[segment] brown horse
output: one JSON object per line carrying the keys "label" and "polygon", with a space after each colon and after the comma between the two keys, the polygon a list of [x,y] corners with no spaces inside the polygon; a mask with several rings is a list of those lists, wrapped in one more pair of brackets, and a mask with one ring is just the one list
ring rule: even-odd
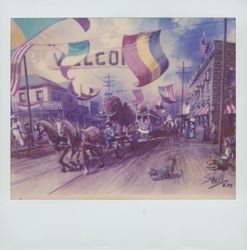
{"label": "brown horse", "polygon": [[65,156],[69,151],[69,147],[64,142],[64,146],[59,146],[63,144],[59,144],[64,141],[64,138],[60,136],[59,135],[56,129],[52,123],[48,121],[44,120],[40,120],[34,123],[34,125],[35,129],[39,131],[39,135],[43,134],[44,132],[46,133],[48,137],[50,142],[58,152],[59,153],[58,158],[58,162],[62,167],[62,172],[65,172],[66,170],[66,166],[71,172],[73,169],[73,167],[63,161]]}
{"label": "brown horse", "polygon": [[75,128],[68,120],[64,119],[62,120],[56,120],[56,124],[57,130],[59,135],[67,137],[70,143],[71,147],[71,153],[70,160],[72,164],[74,163],[73,158],[76,154],[77,160],[77,164],[81,165],[80,166],[80,170],[84,166],[84,174],[88,174],[88,170],[87,166],[89,161],[89,159],[87,152],[88,149],[92,155],[97,157],[99,161],[99,166],[102,167],[103,165],[103,153],[104,137],[101,131],[98,127],[92,126],[85,129],[80,130]]}

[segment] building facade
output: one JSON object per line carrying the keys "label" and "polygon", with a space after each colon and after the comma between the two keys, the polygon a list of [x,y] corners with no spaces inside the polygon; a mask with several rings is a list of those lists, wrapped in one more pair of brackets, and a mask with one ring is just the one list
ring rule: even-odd
{"label": "building facade", "polygon": [[[205,124],[210,125],[214,122],[219,127],[220,108],[221,92],[221,83],[223,74],[222,69],[223,41],[214,41],[213,48],[192,78],[190,86],[191,90],[190,105],[190,115],[196,118],[196,122],[200,125]],[[224,114],[225,134],[230,136],[234,133],[235,125],[235,115],[236,111],[235,104],[236,100],[235,95],[235,87],[236,83],[235,79],[236,53],[235,43],[226,43],[225,67],[224,78]]]}
{"label": "building facade", "polygon": [[[52,121],[56,117],[65,118],[69,120],[73,123],[77,123],[83,126],[88,125],[92,125],[88,121],[92,115],[90,112],[90,105],[91,101],[87,101],[89,105],[83,101],[79,101],[71,83],[58,84],[47,79],[41,77],[35,76],[29,76],[29,93],[32,118],[33,120],[44,119]],[[29,121],[28,110],[26,87],[25,81],[21,81],[19,89],[15,95],[11,99],[11,109],[12,113],[17,115],[22,124]],[[93,103],[93,109],[96,114],[98,111],[97,104]]]}

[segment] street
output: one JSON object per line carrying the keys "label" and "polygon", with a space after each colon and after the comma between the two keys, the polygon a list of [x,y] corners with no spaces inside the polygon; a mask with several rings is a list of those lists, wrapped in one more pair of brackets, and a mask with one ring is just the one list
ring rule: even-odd
{"label": "street", "polygon": [[[116,159],[114,154],[105,156],[105,167],[101,169],[97,169],[97,162],[94,158],[90,160],[88,175],[83,175],[83,171],[76,170],[71,172],[62,173],[59,165],[56,160],[57,158],[57,152],[46,142],[40,143],[39,147],[33,148],[29,158],[26,152],[20,153],[20,158],[12,157],[11,176],[11,193],[12,199],[124,199],[233,199],[235,196],[235,171],[231,168],[226,171],[222,177],[223,171],[219,170],[215,172],[207,168],[207,160],[218,151],[218,146],[194,141],[186,141],[180,144],[173,138],[168,142],[162,138],[145,142],[140,142],[137,149],[131,150],[129,146],[126,149],[126,156],[122,159]],[[183,172],[182,176],[175,178],[158,181],[153,181],[148,174],[150,167],[159,168],[165,167],[166,161],[169,156],[173,156],[176,160],[175,169]]]}

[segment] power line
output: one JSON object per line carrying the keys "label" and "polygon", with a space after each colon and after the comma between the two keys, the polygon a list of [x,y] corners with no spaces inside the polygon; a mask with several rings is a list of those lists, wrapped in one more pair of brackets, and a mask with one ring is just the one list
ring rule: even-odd
{"label": "power line", "polygon": [[[79,40],[71,42],[55,43],[50,43],[47,41],[45,41],[49,43],[45,44],[33,43],[33,45],[42,46],[48,46],[52,47],[55,46],[64,45],[70,43],[74,43],[79,42],[82,40]],[[120,37],[124,36],[122,35],[114,35],[113,36],[105,37],[101,37],[89,38],[87,39],[91,41],[98,40],[110,39]],[[217,20],[219,21],[203,22],[196,24],[191,24],[191,26],[198,26],[211,24],[220,23],[224,21],[222,20]],[[172,26],[164,28],[164,31],[167,30],[177,29],[184,28],[184,27],[178,24],[176,26]],[[235,19],[230,19],[227,21],[235,21]],[[142,32],[145,33],[147,32]],[[163,30],[162,28],[161,30]]]}

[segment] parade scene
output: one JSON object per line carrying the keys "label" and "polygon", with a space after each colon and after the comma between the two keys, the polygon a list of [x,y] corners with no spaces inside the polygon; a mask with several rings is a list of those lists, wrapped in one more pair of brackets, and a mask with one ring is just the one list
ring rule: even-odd
{"label": "parade scene", "polygon": [[11,161],[11,199],[234,199],[236,188],[236,26],[234,18],[11,18],[11,74],[10,81],[11,109],[10,119]]}

